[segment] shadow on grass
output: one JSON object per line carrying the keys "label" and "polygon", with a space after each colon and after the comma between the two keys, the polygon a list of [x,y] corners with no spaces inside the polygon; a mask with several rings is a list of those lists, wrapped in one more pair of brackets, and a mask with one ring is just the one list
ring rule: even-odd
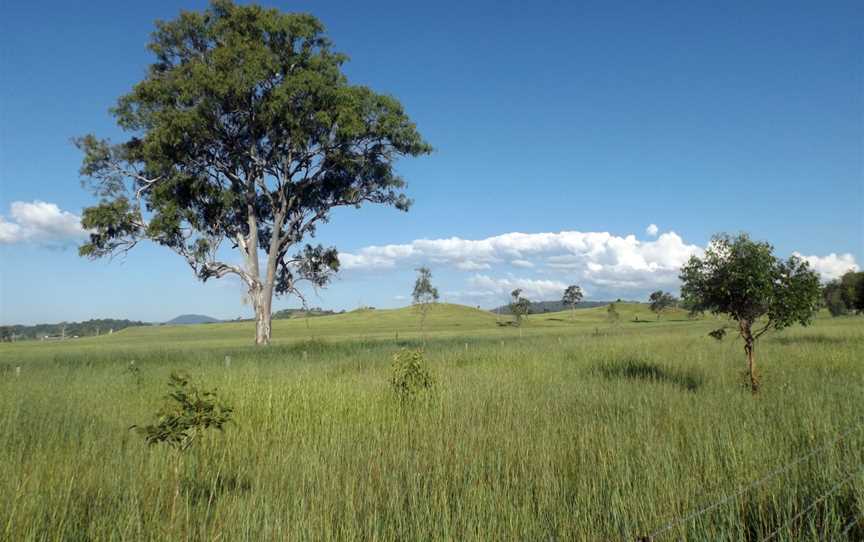
{"label": "shadow on grass", "polygon": [[627,359],[618,361],[604,362],[596,366],[595,370],[607,379],[614,380],[620,379],[635,380],[642,380],[650,382],[657,382],[670,383],[688,391],[696,391],[704,382],[704,377],[701,373],[690,370],[678,370],[661,366],[655,363],[634,359]]}
{"label": "shadow on grass", "polygon": [[819,335],[800,335],[785,337],[786,336],[772,337],[771,342],[784,345],[796,346],[797,345],[837,345],[849,343],[853,339],[846,337],[839,337]]}
{"label": "shadow on grass", "polygon": [[229,493],[241,493],[248,492],[251,488],[251,482],[235,475],[219,475],[213,479],[205,480],[201,480],[189,478],[185,478],[181,480],[181,488],[189,497],[192,502],[207,502],[214,501],[224,494]]}

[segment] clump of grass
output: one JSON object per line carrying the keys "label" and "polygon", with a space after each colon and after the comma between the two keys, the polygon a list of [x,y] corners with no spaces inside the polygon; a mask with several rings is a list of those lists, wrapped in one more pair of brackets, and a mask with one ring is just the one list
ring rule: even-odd
{"label": "clump of grass", "polygon": [[676,369],[660,365],[652,362],[631,358],[620,360],[601,362],[594,369],[607,379],[618,379],[639,380],[649,382],[657,382],[673,384],[689,391],[695,391],[704,384],[704,375],[697,371]]}

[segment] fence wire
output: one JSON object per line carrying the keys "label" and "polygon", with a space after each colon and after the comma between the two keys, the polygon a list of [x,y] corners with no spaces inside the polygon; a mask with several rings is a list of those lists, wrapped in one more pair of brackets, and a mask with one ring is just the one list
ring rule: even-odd
{"label": "fence wire", "polygon": [[[674,518],[666,524],[656,529],[648,535],[637,538],[642,541],[650,541],[662,534],[681,524],[688,522],[729,502],[768,482],[776,477],[789,471],[796,466],[826,450],[830,449],[849,436],[854,434],[864,428],[864,420],[859,420],[857,425],[845,431],[827,443],[811,450],[792,461],[773,470],[761,478],[741,488],[737,491],[729,495],[725,495],[719,500],[683,516]],[[844,483],[855,476],[844,479]]]}
{"label": "fence wire", "polygon": [[801,511],[771,533],[762,539],[761,542],[766,542],[773,539],[778,534],[785,529],[789,529],[794,523],[830,496],[837,492],[839,489],[854,478],[858,476],[862,471],[860,470],[845,478],[833,486],[826,492],[816,499],[808,506]]}

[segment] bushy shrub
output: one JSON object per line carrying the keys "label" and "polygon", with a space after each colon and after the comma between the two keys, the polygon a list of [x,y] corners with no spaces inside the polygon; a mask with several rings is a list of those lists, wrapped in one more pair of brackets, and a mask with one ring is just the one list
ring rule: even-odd
{"label": "bushy shrub", "polygon": [[422,350],[413,350],[403,349],[393,355],[392,374],[390,382],[393,390],[397,397],[402,401],[410,400],[422,392],[430,390],[434,387],[434,379],[428,367]]}
{"label": "bushy shrub", "polygon": [[724,328],[718,328],[708,333],[708,335],[716,340],[720,341],[721,340],[725,337],[726,333],[726,329]]}
{"label": "bushy shrub", "polygon": [[219,400],[216,391],[202,390],[191,384],[189,377],[183,374],[171,373],[168,386],[173,390],[165,397],[169,400],[157,415],[157,423],[141,427],[135,426],[130,427],[142,434],[149,445],[164,443],[171,447],[181,451],[188,449],[206,429],[213,428],[221,431],[231,419],[234,410]]}

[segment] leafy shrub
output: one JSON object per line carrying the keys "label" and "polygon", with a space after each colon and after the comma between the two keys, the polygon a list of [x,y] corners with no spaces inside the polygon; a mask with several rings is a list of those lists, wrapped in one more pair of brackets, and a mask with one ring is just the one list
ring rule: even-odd
{"label": "leafy shrub", "polygon": [[405,401],[412,399],[421,392],[431,390],[434,386],[434,379],[425,360],[423,350],[413,350],[403,349],[394,354],[392,368],[391,385],[394,392],[400,400]]}
{"label": "leafy shrub", "polygon": [[724,328],[720,328],[712,331],[708,333],[708,335],[716,340],[720,341],[721,340],[725,337],[726,333],[726,329]]}
{"label": "leafy shrub", "polygon": [[168,401],[158,414],[157,423],[143,427],[133,426],[131,428],[142,434],[149,445],[164,443],[172,448],[183,451],[189,448],[206,429],[212,428],[220,430],[231,420],[233,409],[220,401],[215,390],[211,391],[202,390],[191,384],[188,375],[171,373],[168,385],[173,389],[166,397]]}

